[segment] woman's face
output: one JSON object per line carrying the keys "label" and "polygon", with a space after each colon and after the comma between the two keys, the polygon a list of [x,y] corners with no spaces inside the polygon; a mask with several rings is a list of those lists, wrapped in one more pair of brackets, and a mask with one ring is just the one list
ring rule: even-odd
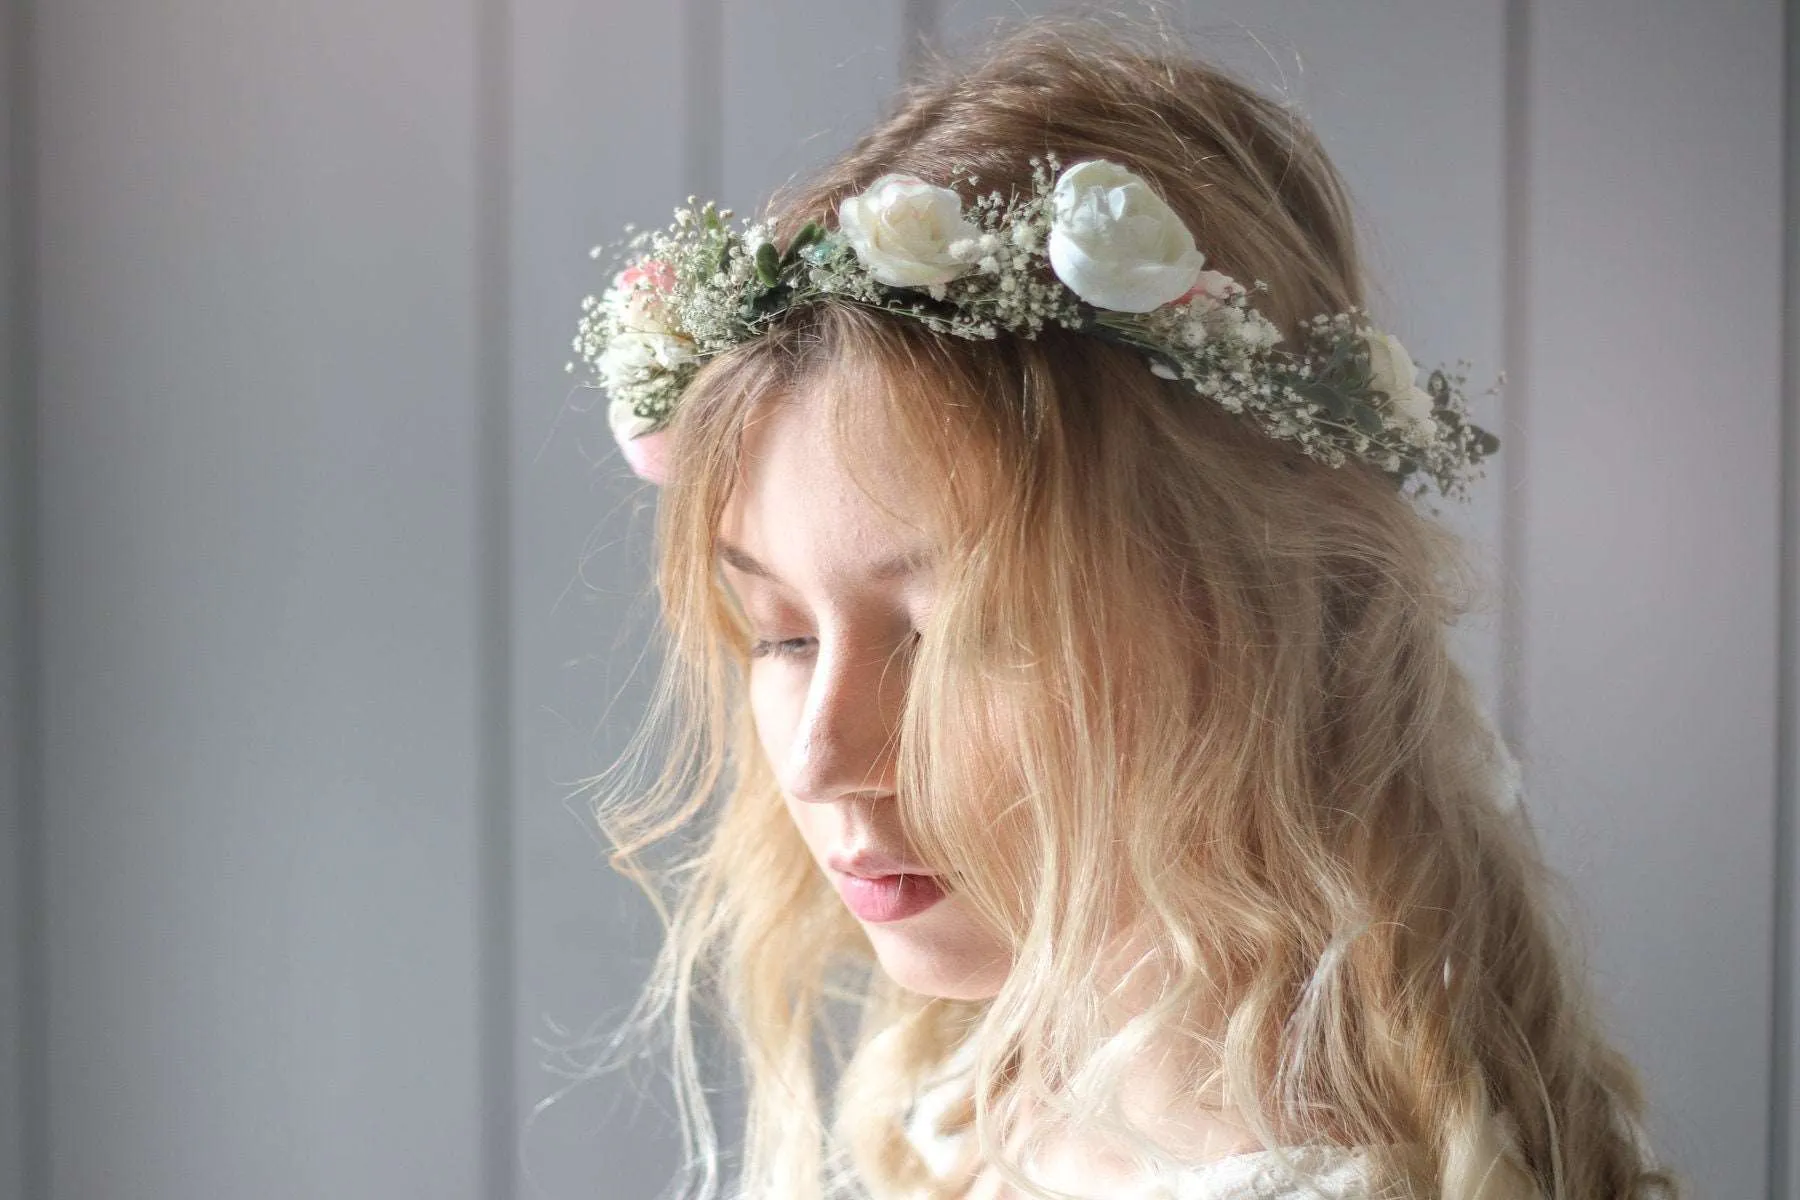
{"label": "woman's face", "polygon": [[[896,743],[915,641],[934,600],[932,548],[920,532],[884,513],[859,487],[833,449],[827,410],[817,394],[804,390],[781,402],[761,406],[744,434],[744,468],[720,527],[723,572],[750,624],[753,639],[749,693],[759,740],[791,818],[815,861],[865,930],[884,970],[903,988],[938,997],[981,1000],[997,993],[1010,963],[1004,944],[917,856],[904,838],[896,792]],[[876,464],[860,469],[861,478],[892,512],[920,511],[917,499],[932,481],[911,478],[894,456],[870,455]]]}

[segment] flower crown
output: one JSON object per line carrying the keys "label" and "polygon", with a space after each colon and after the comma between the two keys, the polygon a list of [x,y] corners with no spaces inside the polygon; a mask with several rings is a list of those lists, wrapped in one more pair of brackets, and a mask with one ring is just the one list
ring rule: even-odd
{"label": "flower crown", "polygon": [[1467,420],[1466,374],[1434,369],[1420,388],[1413,362],[1397,337],[1375,330],[1358,308],[1305,321],[1302,348],[1288,350],[1278,329],[1251,305],[1251,295],[1269,290],[1261,279],[1247,287],[1207,266],[1188,228],[1146,181],[1116,163],[1096,158],[1062,169],[1055,154],[1031,158],[1033,188],[1028,195],[988,193],[966,211],[957,190],[890,173],[839,205],[836,232],[809,222],[779,251],[762,222],[730,228],[731,209],[679,207],[668,229],[635,233],[626,245],[633,254],[603,296],[584,298],[574,349],[610,396],[609,424],[636,473],[659,483],[666,477],[661,437],[685,388],[707,358],[757,337],[787,308],[831,297],[914,318],[936,332],[968,339],[993,339],[1003,331],[1031,339],[1050,322],[1142,351],[1153,374],[1189,383],[1194,391],[1333,467],[1358,457],[1385,473],[1409,497],[1434,486],[1443,496],[1462,499],[1499,439]]}

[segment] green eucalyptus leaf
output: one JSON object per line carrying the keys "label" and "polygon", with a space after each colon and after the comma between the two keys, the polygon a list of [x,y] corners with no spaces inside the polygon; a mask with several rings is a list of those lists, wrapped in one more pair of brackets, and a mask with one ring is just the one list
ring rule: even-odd
{"label": "green eucalyptus leaf", "polygon": [[773,287],[779,279],[780,263],[774,243],[764,241],[757,249],[755,263],[757,276],[765,286]]}
{"label": "green eucalyptus leaf", "polygon": [[1385,430],[1380,416],[1373,407],[1365,404],[1354,405],[1351,414],[1352,420],[1359,430],[1373,438],[1379,438]]}
{"label": "green eucalyptus leaf", "polygon": [[782,258],[783,265],[790,263],[805,250],[823,237],[825,230],[818,222],[809,221],[796,233],[790,242]]}
{"label": "green eucalyptus leaf", "polygon": [[752,283],[738,312],[746,322],[762,321],[780,313],[791,305],[793,288],[786,284],[778,284],[772,288],[762,289]]}
{"label": "green eucalyptus leaf", "polygon": [[1322,406],[1332,418],[1341,421],[1350,415],[1351,401],[1334,387],[1310,381],[1298,389],[1307,398]]}

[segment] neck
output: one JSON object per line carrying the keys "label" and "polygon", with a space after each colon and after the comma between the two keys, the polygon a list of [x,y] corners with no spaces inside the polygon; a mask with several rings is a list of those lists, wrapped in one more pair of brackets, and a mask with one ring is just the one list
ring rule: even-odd
{"label": "neck", "polygon": [[[1223,1012],[1198,1013],[1191,1008],[1178,1014],[1138,1052],[1118,1082],[1116,1111],[1133,1127],[1177,1162],[1199,1164],[1261,1148],[1262,1143],[1213,1088],[1201,1087],[1215,1061],[1208,1049],[1223,1030]],[[1037,1132],[1044,1138],[1034,1160],[1046,1185],[1089,1194],[1111,1194],[1109,1189],[1127,1188],[1136,1177],[1131,1144],[1121,1135],[1101,1129],[1068,1127],[1026,1106],[1008,1148],[1015,1154],[1026,1138]],[[1118,1032],[1165,994],[1166,977],[1146,937],[1132,936],[1119,939],[1101,962],[1102,977],[1115,978],[1102,1009],[1109,1028]]]}

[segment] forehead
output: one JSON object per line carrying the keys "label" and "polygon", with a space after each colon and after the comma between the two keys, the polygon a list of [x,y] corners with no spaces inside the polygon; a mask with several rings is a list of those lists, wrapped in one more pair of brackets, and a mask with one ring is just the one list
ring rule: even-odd
{"label": "forehead", "polygon": [[845,429],[834,428],[835,406],[829,380],[761,401],[745,420],[739,471],[723,512],[719,532],[722,541],[751,555],[782,580],[793,585],[830,587],[853,582],[875,582],[900,576],[897,560],[929,550],[929,476],[898,443],[880,405],[850,405]]}

